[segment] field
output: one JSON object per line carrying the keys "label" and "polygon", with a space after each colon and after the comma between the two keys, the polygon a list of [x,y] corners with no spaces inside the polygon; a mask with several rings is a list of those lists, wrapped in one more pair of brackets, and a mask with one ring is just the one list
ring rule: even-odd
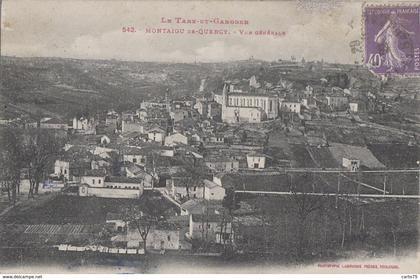
{"label": "field", "polygon": [[[335,198],[322,198],[316,197],[317,201],[306,199],[306,206],[293,197],[254,197],[243,195],[241,200],[257,210],[253,215],[265,221],[266,225],[242,228],[239,244],[244,250],[285,255],[292,257],[296,256],[300,240],[303,245],[304,254],[310,257],[316,255],[323,258],[330,254],[338,255],[343,258],[352,251],[362,253],[375,253],[383,255],[392,253],[393,245],[397,248],[397,255],[402,255],[411,250],[415,250],[417,246],[418,225],[418,206],[415,201],[384,201],[361,204],[354,201],[349,203],[340,199],[336,202]],[[316,209],[309,212],[303,223],[298,211],[304,208],[308,209],[314,205]],[[298,239],[302,231],[302,240]],[[392,239],[395,233],[395,245]]]}
{"label": "field", "polygon": [[81,234],[86,232],[83,232],[85,227],[84,225],[55,225],[42,224],[38,225],[29,225],[26,229],[24,233],[39,234]]}
{"label": "field", "polygon": [[143,199],[110,199],[91,197],[85,197],[58,195],[54,197],[49,201],[39,205],[35,204],[31,206],[18,206],[3,216],[0,220],[1,223],[26,224],[26,225],[35,224],[54,224],[58,225],[69,224],[100,224],[105,223],[107,213],[111,212],[116,213],[120,212],[125,206],[134,205],[143,206],[145,200],[152,201],[147,205],[159,206],[165,209],[168,214],[177,209],[169,202],[160,196],[152,193],[146,193]]}

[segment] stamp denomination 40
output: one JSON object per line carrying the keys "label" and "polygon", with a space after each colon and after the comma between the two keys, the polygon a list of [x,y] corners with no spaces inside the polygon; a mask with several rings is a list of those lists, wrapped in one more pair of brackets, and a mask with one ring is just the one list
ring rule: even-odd
{"label": "stamp denomination 40", "polygon": [[366,5],[363,10],[365,50],[365,64],[375,73],[381,75],[395,75],[420,76],[420,5],[415,6],[403,5]]}

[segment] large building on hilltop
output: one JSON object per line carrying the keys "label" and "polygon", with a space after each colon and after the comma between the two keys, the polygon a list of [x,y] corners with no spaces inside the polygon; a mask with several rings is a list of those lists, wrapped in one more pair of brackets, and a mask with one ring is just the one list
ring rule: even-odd
{"label": "large building on hilltop", "polygon": [[279,102],[278,96],[270,94],[253,93],[235,92],[232,87],[232,85],[225,84],[222,95],[222,121],[226,123],[258,123],[265,120],[278,118],[279,113]]}

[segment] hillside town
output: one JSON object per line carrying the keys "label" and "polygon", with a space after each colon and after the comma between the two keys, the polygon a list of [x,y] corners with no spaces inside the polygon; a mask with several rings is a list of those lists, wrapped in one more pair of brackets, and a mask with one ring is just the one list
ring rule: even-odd
{"label": "hillside town", "polygon": [[[314,82],[309,79],[300,87],[287,78],[279,78],[277,82],[267,82],[262,75],[251,75],[245,78],[226,79],[213,88],[206,87],[206,80],[202,78],[200,87],[189,95],[174,96],[168,88],[164,94],[149,97],[127,109],[114,108],[82,111],[67,118],[42,115],[30,118],[2,119],[2,142],[7,148],[2,151],[2,203],[0,218],[2,224],[0,243],[12,248],[7,250],[12,259],[20,258],[29,249],[45,249],[65,257],[72,253],[114,254],[122,257],[148,255],[251,256],[297,259],[343,257],[353,253],[364,253],[370,256],[387,253],[402,255],[414,245],[417,223],[416,200],[412,197],[418,197],[419,169],[418,132],[379,123],[372,118],[392,113],[405,97],[418,102],[418,93],[409,98],[400,94],[387,96],[385,88],[372,90],[374,83],[381,84],[380,80],[372,78],[367,86],[360,86],[360,80],[354,80],[350,86],[343,88],[338,80],[343,76],[326,76]],[[273,65],[291,73],[304,62],[283,62]]]}

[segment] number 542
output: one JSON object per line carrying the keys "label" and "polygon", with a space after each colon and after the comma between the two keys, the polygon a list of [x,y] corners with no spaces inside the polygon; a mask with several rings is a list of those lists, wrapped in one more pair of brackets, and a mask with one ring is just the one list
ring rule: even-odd
{"label": "number 542", "polygon": [[131,26],[129,27],[122,27],[122,32],[132,32],[132,33],[136,32],[135,28]]}

